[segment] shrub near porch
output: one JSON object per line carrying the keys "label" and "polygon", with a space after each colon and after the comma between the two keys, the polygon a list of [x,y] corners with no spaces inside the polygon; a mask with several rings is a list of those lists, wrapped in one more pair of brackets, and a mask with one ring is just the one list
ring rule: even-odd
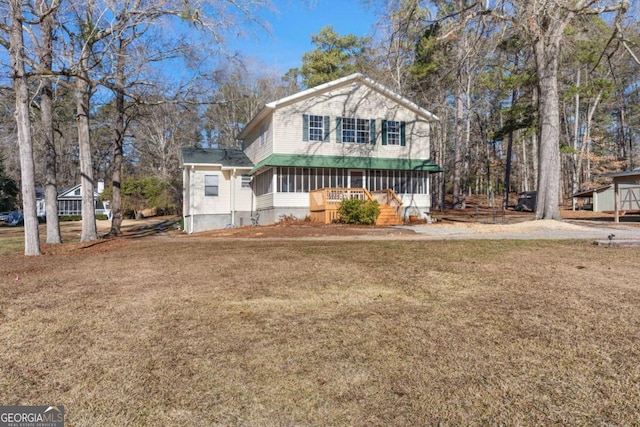
{"label": "shrub near porch", "polygon": [[338,208],[338,214],[341,222],[351,224],[373,225],[380,214],[380,208],[378,202],[376,201],[356,199],[344,199]]}

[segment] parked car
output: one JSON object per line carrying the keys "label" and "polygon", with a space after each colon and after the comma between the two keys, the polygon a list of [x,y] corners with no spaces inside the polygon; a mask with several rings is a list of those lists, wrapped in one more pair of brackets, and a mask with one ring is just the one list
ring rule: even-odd
{"label": "parked car", "polygon": [[10,226],[19,226],[24,224],[24,221],[23,212],[19,210],[17,210],[9,213],[8,218],[4,221]]}
{"label": "parked car", "polygon": [[8,220],[10,213],[11,212],[4,212],[0,213],[0,221],[2,221],[6,222]]}
{"label": "parked car", "polygon": [[537,191],[528,191],[526,192],[522,192],[518,194],[518,200],[514,210],[518,211],[522,211],[533,212],[536,206]]}

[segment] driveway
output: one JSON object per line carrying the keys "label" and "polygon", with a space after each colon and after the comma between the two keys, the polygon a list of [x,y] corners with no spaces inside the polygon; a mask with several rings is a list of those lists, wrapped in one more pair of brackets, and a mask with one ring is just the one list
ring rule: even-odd
{"label": "driveway", "polygon": [[568,221],[543,220],[541,221],[528,221],[511,224],[503,224],[457,223],[403,226],[398,226],[398,228],[410,230],[425,239],[467,240],[472,239],[571,239],[592,239],[600,241],[623,242],[640,241],[640,224],[617,224],[609,222],[598,222],[574,220]]}

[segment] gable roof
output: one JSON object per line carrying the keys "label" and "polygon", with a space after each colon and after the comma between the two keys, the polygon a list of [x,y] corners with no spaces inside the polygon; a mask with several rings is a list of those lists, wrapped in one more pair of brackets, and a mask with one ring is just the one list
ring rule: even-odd
{"label": "gable roof", "polygon": [[404,97],[396,93],[382,85],[359,73],[350,75],[300,92],[293,95],[266,104],[258,114],[251,119],[240,133],[237,138],[242,139],[246,137],[247,133],[265,118],[278,108],[306,99],[310,98],[329,91],[355,83],[360,83],[393,100],[400,105],[408,109],[430,121],[440,121],[437,116]]}
{"label": "gable roof", "polygon": [[181,166],[187,165],[215,165],[224,168],[230,168],[232,167],[250,169],[254,166],[252,162],[242,150],[230,149],[207,149],[196,147],[182,147],[181,152]]}
{"label": "gable roof", "polygon": [[[71,200],[81,200],[82,196],[82,184],[78,184],[70,188],[64,189],[59,191],[57,197],[58,200],[66,199]],[[99,198],[100,194],[94,189],[94,198]],[[80,190],[80,194],[78,195],[75,194],[77,190]]]}

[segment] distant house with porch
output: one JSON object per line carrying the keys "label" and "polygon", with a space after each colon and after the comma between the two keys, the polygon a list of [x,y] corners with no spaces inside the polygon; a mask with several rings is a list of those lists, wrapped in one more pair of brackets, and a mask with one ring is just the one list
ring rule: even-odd
{"label": "distant house with porch", "polygon": [[183,148],[181,158],[183,173],[183,211],[186,230],[190,232],[248,224],[259,215],[261,224],[275,223],[284,216],[306,217],[325,222],[334,219],[337,204],[345,198],[375,199],[380,203],[382,213],[378,223],[397,223],[407,216],[426,217],[431,209],[430,175],[443,170],[431,160],[430,136],[432,123],[438,119],[435,115],[361,74],[354,74],[267,104],[247,125],[238,137],[242,142],[243,150],[227,150]]}
{"label": "distant house with porch", "polygon": [[[82,199],[83,189],[81,183],[71,188],[59,191],[57,198],[58,210],[58,216],[82,215]],[[95,215],[110,215],[109,202],[100,200],[100,196],[104,190],[104,181],[98,181],[94,195]],[[44,192],[37,192],[37,202],[36,200],[37,214],[40,217],[45,217],[46,213],[45,208]]]}

